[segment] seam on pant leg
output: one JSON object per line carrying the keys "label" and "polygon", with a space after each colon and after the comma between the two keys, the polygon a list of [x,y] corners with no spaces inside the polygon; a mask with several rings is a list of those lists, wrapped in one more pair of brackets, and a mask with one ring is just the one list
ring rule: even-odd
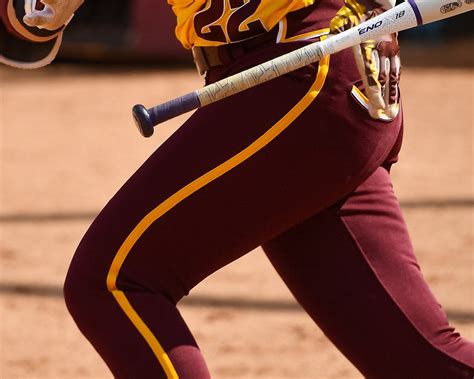
{"label": "seam on pant leg", "polygon": [[129,302],[124,292],[117,288],[117,278],[125,260],[135,244],[150,226],[157,220],[177,205],[194,193],[239,165],[258,152],[272,141],[291,125],[294,120],[312,103],[322,90],[328,73],[330,59],[327,57],[320,61],[317,77],[309,90],[289,112],[261,136],[243,150],[226,161],[182,188],[162,202],[142,219],[131,232],[124,241],[114,257],[106,279],[107,288],[113,296],[122,310],[145,340],[157,358],[161,366],[165,371],[168,378],[178,378],[177,372],[170,359],[156,337]]}
{"label": "seam on pant leg", "polygon": [[[466,363],[457,359],[445,351],[442,350],[432,343],[417,327],[410,319],[406,314],[403,309],[398,303],[391,293],[385,286],[378,276],[376,271],[367,258],[365,261],[375,277],[377,278],[379,284],[383,287],[385,291],[388,295],[391,301],[395,304],[397,308],[404,317],[414,329],[423,339],[423,340],[433,348],[440,353],[456,362],[456,363],[464,365],[467,369],[473,370],[474,368]],[[366,256],[362,247],[358,242],[358,241],[347,222],[341,216],[337,216],[346,229],[349,235],[353,242],[357,247],[361,255]]]}

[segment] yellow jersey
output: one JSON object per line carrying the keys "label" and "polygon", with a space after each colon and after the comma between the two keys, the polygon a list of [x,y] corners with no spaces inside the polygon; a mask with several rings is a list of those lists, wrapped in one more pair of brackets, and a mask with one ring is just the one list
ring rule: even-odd
{"label": "yellow jersey", "polygon": [[314,4],[317,0],[167,0],[177,18],[176,35],[184,47],[189,49],[193,46],[216,46],[244,40],[263,33],[270,30],[290,12],[295,11]]}

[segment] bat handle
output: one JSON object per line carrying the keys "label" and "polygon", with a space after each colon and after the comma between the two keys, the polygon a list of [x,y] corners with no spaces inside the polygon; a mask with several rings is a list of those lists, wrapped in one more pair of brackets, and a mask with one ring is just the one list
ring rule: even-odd
{"label": "bat handle", "polygon": [[180,115],[200,107],[201,103],[199,99],[197,91],[195,91],[162,104],[148,109],[144,106],[140,104],[135,105],[132,109],[132,114],[137,127],[142,136],[149,137],[153,135],[154,130],[154,126]]}

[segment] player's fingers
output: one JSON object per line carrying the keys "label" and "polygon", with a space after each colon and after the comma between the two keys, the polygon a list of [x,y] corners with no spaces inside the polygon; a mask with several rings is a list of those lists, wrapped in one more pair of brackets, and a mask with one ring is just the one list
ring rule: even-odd
{"label": "player's fingers", "polygon": [[375,41],[368,41],[360,45],[362,56],[361,54],[364,71],[364,77],[367,78],[368,84],[369,86],[373,86],[378,83],[379,69],[378,59],[377,55],[377,51],[375,48]]}
{"label": "player's fingers", "polygon": [[388,116],[392,118],[396,117],[399,110],[399,106],[398,102],[399,98],[399,86],[401,69],[400,58],[398,54],[390,58],[390,69],[388,79],[388,83],[386,87],[387,96],[386,97],[386,107],[385,111]]}
{"label": "player's fingers", "polygon": [[380,56],[379,61],[379,75],[378,79],[382,89],[382,93],[385,93],[385,88],[387,83],[389,79],[390,69],[390,60],[388,57],[384,56]]}
{"label": "player's fingers", "polygon": [[27,14],[23,17],[23,21],[28,25],[34,27],[41,27],[49,23],[51,19],[51,14],[46,12],[40,11],[41,12],[36,11],[30,14]]}
{"label": "player's fingers", "polygon": [[381,93],[384,100],[384,101],[385,106],[388,102],[388,96],[389,92],[388,87],[390,72],[390,60],[388,57],[384,56],[380,56],[379,61],[379,73],[378,80],[380,84],[381,88]]}
{"label": "player's fingers", "polygon": [[362,62],[358,64],[359,69],[363,82],[365,93],[369,101],[369,112],[372,117],[379,118],[385,107],[384,99],[382,93],[382,86],[379,80],[380,74],[380,67],[378,53],[375,47],[375,41],[368,41],[360,46]]}
{"label": "player's fingers", "polygon": [[389,87],[389,98],[388,100],[389,104],[395,104],[398,100],[398,91],[400,79],[401,67],[400,63],[400,59],[398,54],[390,59],[390,64]]}
{"label": "player's fingers", "polygon": [[383,88],[385,104],[385,113],[391,118],[395,117],[398,113],[399,108],[398,105],[400,73],[400,63],[399,52],[400,50],[396,34],[393,34],[382,37],[381,41],[377,44],[377,49],[382,57],[381,60],[381,72],[379,80],[383,83]]}
{"label": "player's fingers", "polygon": [[25,14],[27,15],[31,14],[35,11],[36,7],[36,0],[25,0],[24,5]]}

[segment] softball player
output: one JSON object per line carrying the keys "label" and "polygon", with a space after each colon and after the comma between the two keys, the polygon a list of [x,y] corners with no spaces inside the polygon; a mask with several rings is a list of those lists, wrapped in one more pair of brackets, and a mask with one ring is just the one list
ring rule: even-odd
{"label": "softball player", "polygon": [[[390,182],[390,166],[396,162],[402,139],[402,116],[398,92],[399,65],[396,35],[349,50],[199,110],[148,159],[108,203],[83,238],[72,261],[65,284],[66,304],[79,328],[96,349],[117,378],[207,378],[211,377],[197,345],[175,305],[207,276],[260,245],[299,303],[330,339],[364,376],[375,378],[472,378],[474,374],[474,346],[454,331],[423,278],[415,258],[400,208]],[[169,0],[177,17],[176,35],[186,48],[192,48],[196,63],[208,84],[346,28],[393,5],[391,1],[321,0]],[[12,37],[33,44],[29,34],[21,34],[23,29],[34,35],[51,32],[56,40],[80,1],[44,0],[48,8],[24,13],[19,1],[1,0],[11,11],[1,16]]]}

